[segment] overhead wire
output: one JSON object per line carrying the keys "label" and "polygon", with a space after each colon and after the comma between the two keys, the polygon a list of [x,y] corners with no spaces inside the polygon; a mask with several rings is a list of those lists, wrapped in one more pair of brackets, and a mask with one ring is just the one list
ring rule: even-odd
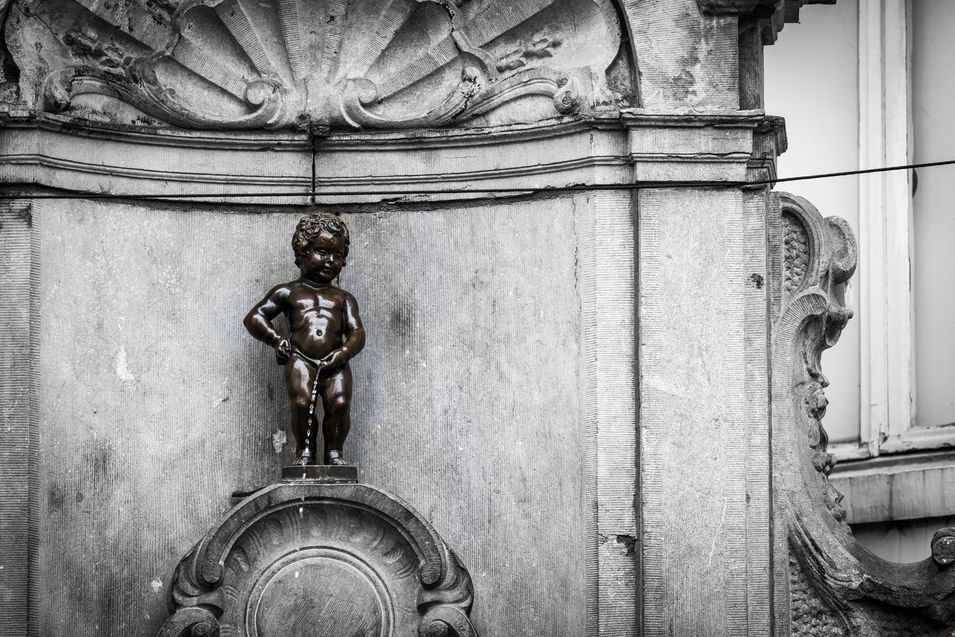
{"label": "overhead wire", "polygon": [[[955,164],[955,159],[947,160],[785,177],[748,181],[736,180],[732,181],[674,180],[640,181],[624,183],[584,183],[537,187],[524,186],[410,189],[406,186],[363,188],[358,187],[336,190],[321,190],[313,165],[312,178],[312,188],[308,191],[213,192],[193,193],[146,193],[142,192],[124,193],[107,192],[91,193],[78,192],[60,193],[20,193],[0,192],[0,200],[27,199],[152,199],[164,200],[284,198],[288,197],[309,198],[314,205],[318,197],[331,197],[385,195],[393,195],[397,197],[423,195],[459,195],[502,194],[511,193],[515,195],[548,194],[571,192],[613,190],[634,190],[668,188],[690,188],[725,189],[748,188],[800,181],[823,179],[943,166]],[[3,184],[7,188],[33,188],[38,184]]]}

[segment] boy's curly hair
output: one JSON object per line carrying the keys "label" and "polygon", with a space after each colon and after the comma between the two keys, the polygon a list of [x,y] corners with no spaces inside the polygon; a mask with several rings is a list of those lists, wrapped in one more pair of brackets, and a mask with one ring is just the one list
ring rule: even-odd
{"label": "boy's curly hair", "polygon": [[325,212],[312,212],[300,220],[293,234],[291,245],[295,255],[295,264],[299,265],[313,240],[323,231],[333,235],[343,237],[344,243],[344,257],[348,256],[350,240],[347,227],[341,218],[331,213]]}

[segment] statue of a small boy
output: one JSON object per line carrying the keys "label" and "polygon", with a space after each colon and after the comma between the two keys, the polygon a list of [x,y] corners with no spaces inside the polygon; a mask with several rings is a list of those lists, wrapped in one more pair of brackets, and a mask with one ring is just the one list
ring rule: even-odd
{"label": "statue of a small boy", "polygon": [[[246,316],[244,324],[252,336],[274,348],[277,362],[286,366],[286,383],[292,406],[291,427],[297,444],[298,454],[295,465],[315,464],[317,419],[314,415],[318,394],[324,407],[324,464],[344,465],[343,445],[350,428],[350,406],[352,390],[352,377],[348,361],[359,353],[365,344],[365,336],[356,301],[351,294],[332,283],[344,266],[349,248],[349,230],[340,218],[330,213],[313,212],[300,220],[293,235],[291,243],[301,275],[294,281],[275,286]],[[281,314],[287,317],[290,333],[288,339],[277,332],[271,321]]]}

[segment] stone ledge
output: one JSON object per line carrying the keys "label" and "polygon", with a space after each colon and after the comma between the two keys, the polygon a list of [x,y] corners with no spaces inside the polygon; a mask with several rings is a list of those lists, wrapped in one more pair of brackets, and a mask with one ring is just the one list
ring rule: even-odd
{"label": "stone ledge", "polygon": [[941,451],[880,457],[838,464],[831,477],[831,482],[845,497],[843,504],[847,512],[847,521],[852,524],[881,522],[955,515],[955,489],[950,488],[955,482],[955,451]]}
{"label": "stone ledge", "polygon": [[[494,196],[512,196],[527,191],[585,184],[625,184],[640,181],[744,181],[762,177],[763,171],[752,171],[752,161],[772,163],[780,149],[781,121],[756,111],[730,113],[665,115],[632,109],[612,117],[564,119],[533,126],[515,126],[498,131],[444,130],[335,134],[317,139],[314,163],[310,143],[302,134],[266,133],[202,133],[168,130],[156,132],[73,122],[57,116],[5,117],[0,128],[0,161],[4,184],[45,186],[74,192],[109,193],[140,198],[169,196],[213,202],[307,204],[313,170],[320,203],[372,203],[405,199],[447,200]],[[428,193],[453,188],[455,194]]]}
{"label": "stone ledge", "polygon": [[282,468],[282,481],[295,483],[312,481],[326,483],[356,483],[358,479],[358,468],[354,465],[309,465],[305,466],[286,466]]}

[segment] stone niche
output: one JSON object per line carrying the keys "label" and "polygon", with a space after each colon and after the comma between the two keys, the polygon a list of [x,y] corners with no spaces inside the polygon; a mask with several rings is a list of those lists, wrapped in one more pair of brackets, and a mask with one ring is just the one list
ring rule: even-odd
{"label": "stone niche", "polygon": [[229,494],[274,484],[289,453],[283,380],[268,351],[245,334],[241,318],[270,285],[296,274],[288,241],[297,218],[315,206],[344,216],[353,235],[342,284],[359,299],[369,343],[355,362],[354,426],[346,449],[360,468],[359,482],[397,495],[440,535],[471,575],[473,627],[482,635],[817,635],[943,635],[953,624],[952,532],[937,535],[934,559],[914,565],[892,565],[867,554],[851,537],[828,477],[820,356],[849,318],[843,292],[855,266],[854,240],[839,220],[825,219],[808,202],[771,191],[776,155],[786,149],[783,123],[763,112],[761,51],[798,12],[802,0],[264,1],[0,0],[4,28],[0,59],[0,399],[0,633],[6,635],[155,635],[170,616],[176,566],[232,506]]}

